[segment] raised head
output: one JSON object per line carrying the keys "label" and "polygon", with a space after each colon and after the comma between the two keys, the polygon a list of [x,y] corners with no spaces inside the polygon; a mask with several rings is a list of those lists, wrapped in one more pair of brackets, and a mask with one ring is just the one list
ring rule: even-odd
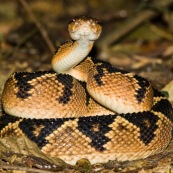
{"label": "raised head", "polygon": [[85,16],[81,16],[73,18],[69,24],[68,28],[69,32],[70,35],[73,40],[84,40],[95,41],[100,36],[102,29],[102,28],[98,20],[94,18]]}

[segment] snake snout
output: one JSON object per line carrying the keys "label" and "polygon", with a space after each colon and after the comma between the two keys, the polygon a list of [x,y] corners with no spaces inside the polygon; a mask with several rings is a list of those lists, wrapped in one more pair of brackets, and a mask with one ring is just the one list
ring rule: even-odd
{"label": "snake snout", "polygon": [[102,31],[102,27],[101,26],[96,19],[92,18],[89,18],[85,16],[81,17],[78,17],[73,19],[69,24],[68,31],[69,29],[70,36],[71,36],[73,40],[79,40],[81,39],[82,41],[87,40],[93,41],[97,40],[100,35],[101,31]]}

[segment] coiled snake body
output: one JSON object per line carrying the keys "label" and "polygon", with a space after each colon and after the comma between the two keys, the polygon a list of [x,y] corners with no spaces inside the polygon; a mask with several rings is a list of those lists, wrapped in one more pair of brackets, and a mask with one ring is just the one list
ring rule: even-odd
{"label": "coiled snake body", "polygon": [[96,19],[84,16],[73,19],[69,24],[69,31],[70,35],[74,41],[70,41],[59,47],[52,60],[52,67],[56,72],[50,71],[27,73],[29,72],[20,72],[12,74],[5,84],[2,96],[2,105],[5,112],[1,119],[0,131],[1,137],[9,135],[14,135],[18,136],[25,135],[37,144],[41,151],[53,157],[58,157],[73,165],[79,158],[88,158],[93,163],[103,162],[116,159],[120,161],[139,159],[144,158],[162,151],[167,147],[171,140],[172,136],[172,126],[173,118],[172,107],[169,101],[158,91],[153,88],[147,80],[137,75],[112,67],[109,63],[93,59],[87,56],[92,48],[94,42],[99,36],[102,30],[101,26]]}

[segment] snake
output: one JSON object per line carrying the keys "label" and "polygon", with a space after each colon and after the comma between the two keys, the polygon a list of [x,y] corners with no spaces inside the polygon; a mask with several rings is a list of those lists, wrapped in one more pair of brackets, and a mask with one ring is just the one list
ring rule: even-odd
{"label": "snake", "polygon": [[87,16],[74,17],[69,23],[68,28],[71,40],[60,45],[55,52],[52,59],[52,70],[48,71],[26,72],[16,72],[11,75],[5,83],[2,95],[2,100],[3,114],[0,118],[0,134],[1,138],[8,136],[25,136],[36,144],[43,153],[51,157],[61,158],[66,162],[70,164],[75,164],[77,160],[84,158],[88,159],[92,164],[99,163],[104,163],[110,160],[124,161],[128,161],[146,158],[159,153],[165,150],[171,141],[172,137],[173,113],[172,105],[164,95],[152,86],[148,80],[140,76],[116,67],[107,62],[88,56],[93,47],[94,43],[99,37],[102,31],[102,27],[100,23],[97,19]]}

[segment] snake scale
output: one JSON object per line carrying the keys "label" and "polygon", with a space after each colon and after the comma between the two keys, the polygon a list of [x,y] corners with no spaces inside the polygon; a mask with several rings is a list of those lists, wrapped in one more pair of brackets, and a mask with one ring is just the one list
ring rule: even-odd
{"label": "snake scale", "polygon": [[65,43],[60,46],[55,53],[52,60],[52,66],[54,71],[26,72],[17,72],[11,75],[5,84],[2,96],[2,104],[4,113],[0,118],[0,131],[1,137],[12,135],[19,136],[26,135],[31,141],[35,142],[42,152],[52,157],[58,157],[71,164],[75,164],[78,159],[85,158],[89,159],[92,164],[116,159],[120,161],[140,159],[162,152],[169,144],[172,138],[172,133],[173,113],[171,103],[157,90],[152,87],[149,81],[139,76],[115,67],[106,62],[89,57],[87,57],[93,46],[94,42],[101,34],[102,28],[99,22],[93,18],[84,16],[80,16],[73,19],[69,24],[68,29],[72,40]]}

